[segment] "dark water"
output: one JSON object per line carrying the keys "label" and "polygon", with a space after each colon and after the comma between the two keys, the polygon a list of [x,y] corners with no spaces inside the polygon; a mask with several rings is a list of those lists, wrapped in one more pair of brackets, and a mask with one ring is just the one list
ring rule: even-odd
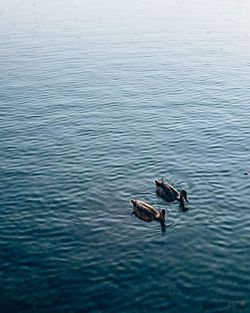
{"label": "dark water", "polygon": [[[21,1],[2,2],[0,12],[0,148],[0,312],[231,312],[250,312],[250,206],[250,176],[243,174],[250,171],[250,36],[249,2],[245,1],[93,1]],[[177,203],[167,204],[155,196],[153,179],[164,177],[178,188],[187,188],[190,200],[188,212],[180,212]],[[145,223],[132,215],[129,200],[133,197],[146,201],[158,208],[167,208],[166,232],[162,232],[159,222]]]}

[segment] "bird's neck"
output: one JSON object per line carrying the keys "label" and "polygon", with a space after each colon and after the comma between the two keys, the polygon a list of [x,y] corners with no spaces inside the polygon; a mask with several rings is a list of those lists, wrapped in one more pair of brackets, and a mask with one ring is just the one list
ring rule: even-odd
{"label": "bird's neck", "polygon": [[181,194],[179,198],[180,205],[183,209],[185,204],[184,200],[184,196]]}

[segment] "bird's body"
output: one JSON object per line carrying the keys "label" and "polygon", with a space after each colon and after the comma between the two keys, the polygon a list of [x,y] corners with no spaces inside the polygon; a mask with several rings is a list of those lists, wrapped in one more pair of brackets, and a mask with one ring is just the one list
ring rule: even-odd
{"label": "bird's body", "polygon": [[187,201],[188,203],[187,196],[187,192],[184,190],[179,191],[169,184],[166,183],[162,180],[155,180],[156,188],[156,193],[166,201],[169,202],[177,201],[176,200],[180,202],[181,207],[184,207],[184,201]]}
{"label": "bird's body", "polygon": [[165,211],[164,209],[160,210],[160,212],[150,205],[142,201],[133,199],[131,201],[134,209],[134,213],[140,218],[144,220],[149,222],[155,220],[159,221],[162,223],[166,222],[165,221]]}

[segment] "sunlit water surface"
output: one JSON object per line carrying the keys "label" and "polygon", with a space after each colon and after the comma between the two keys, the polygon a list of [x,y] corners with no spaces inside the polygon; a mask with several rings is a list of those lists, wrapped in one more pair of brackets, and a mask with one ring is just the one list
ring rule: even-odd
{"label": "sunlit water surface", "polygon": [[[0,167],[0,312],[110,312],[250,312],[250,277],[250,176],[243,174],[250,171],[250,25],[248,1],[137,1],[22,1],[13,0],[2,2],[0,9]],[[187,188],[190,200],[187,213],[179,212],[178,203],[167,204],[156,196],[153,181],[162,176],[178,188]],[[132,197],[146,201],[159,209],[164,207],[168,212],[165,232],[157,222],[146,223],[133,216],[129,201]]]}

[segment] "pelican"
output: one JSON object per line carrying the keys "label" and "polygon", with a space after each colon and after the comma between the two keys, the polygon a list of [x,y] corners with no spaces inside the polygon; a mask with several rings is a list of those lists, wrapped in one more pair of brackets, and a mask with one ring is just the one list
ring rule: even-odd
{"label": "pelican", "polygon": [[134,213],[140,218],[148,222],[150,222],[154,220],[161,222],[163,225],[165,221],[165,209],[161,209],[160,211],[156,210],[155,208],[144,202],[140,200],[131,199],[131,202],[134,208]]}
{"label": "pelican", "polygon": [[177,190],[172,186],[164,182],[163,179],[161,180],[155,180],[156,187],[156,191],[157,195],[158,195],[168,202],[179,201],[180,203],[181,208],[184,208],[185,204],[185,201],[188,202],[186,190],[181,190],[180,192]]}

